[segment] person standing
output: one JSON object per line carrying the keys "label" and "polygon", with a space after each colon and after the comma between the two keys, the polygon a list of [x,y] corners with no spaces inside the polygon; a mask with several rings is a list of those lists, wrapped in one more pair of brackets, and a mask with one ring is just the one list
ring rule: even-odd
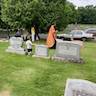
{"label": "person standing", "polygon": [[39,31],[39,30],[38,26],[35,26],[35,40],[40,40]]}
{"label": "person standing", "polygon": [[31,34],[32,42],[36,41],[35,40],[35,28],[33,26],[31,29]]}
{"label": "person standing", "polygon": [[21,37],[21,34],[20,29],[18,29],[15,35],[15,37]]}
{"label": "person standing", "polygon": [[51,25],[51,28],[50,26],[49,31],[46,43],[47,43],[47,47],[50,48],[51,48],[55,49],[56,47],[56,30],[55,25]]}
{"label": "person standing", "polygon": [[30,39],[27,39],[26,44],[26,55],[31,55],[32,53],[32,43]]}

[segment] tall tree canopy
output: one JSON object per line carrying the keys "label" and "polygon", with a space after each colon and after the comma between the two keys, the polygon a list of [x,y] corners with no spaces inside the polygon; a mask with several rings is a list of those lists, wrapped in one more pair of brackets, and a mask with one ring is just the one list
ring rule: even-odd
{"label": "tall tree canopy", "polygon": [[32,24],[36,23],[42,30],[45,30],[50,24],[55,23],[56,23],[59,29],[61,29],[66,26],[67,23],[65,11],[65,0],[2,0],[1,13],[2,15],[1,16],[2,20],[12,27],[19,28],[17,27],[29,28],[33,25]]}
{"label": "tall tree canopy", "polygon": [[72,3],[68,2],[66,2],[65,9],[65,13],[67,17],[68,23],[68,24],[73,23],[75,23],[77,20],[77,12],[74,5]]}
{"label": "tall tree canopy", "polygon": [[78,23],[85,24],[96,24],[96,5],[95,7],[92,5],[84,7],[79,7],[78,10]]}

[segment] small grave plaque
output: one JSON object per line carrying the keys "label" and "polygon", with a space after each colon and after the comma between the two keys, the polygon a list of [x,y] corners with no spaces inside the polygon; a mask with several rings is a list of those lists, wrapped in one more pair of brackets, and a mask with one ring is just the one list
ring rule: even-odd
{"label": "small grave plaque", "polygon": [[20,46],[22,46],[23,40],[21,37],[11,37],[9,41],[10,45],[6,51],[7,52],[15,53],[20,54],[25,54],[24,49]]}
{"label": "small grave plaque", "polygon": [[65,90],[65,95],[63,96],[96,96],[96,84],[89,81],[77,79],[68,79],[67,82]]}
{"label": "small grave plaque", "polygon": [[48,50],[47,46],[43,45],[36,45],[35,52],[35,56],[39,57],[37,56],[43,57],[47,57],[48,55]]}

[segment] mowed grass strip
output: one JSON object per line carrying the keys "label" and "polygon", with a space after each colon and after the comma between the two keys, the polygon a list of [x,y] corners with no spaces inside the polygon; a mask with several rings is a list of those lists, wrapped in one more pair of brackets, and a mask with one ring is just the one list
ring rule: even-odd
{"label": "mowed grass strip", "polygon": [[[34,58],[30,56],[20,55],[15,54],[7,53],[5,51],[8,46],[8,43],[0,43],[0,91],[2,94],[2,91],[10,91],[10,96],[63,96],[66,83],[66,80],[69,78],[82,79],[89,80],[93,82],[96,82],[96,43],[89,42],[85,42],[84,47],[81,51],[81,57],[85,60],[85,64],[77,64],[66,62],[52,60],[48,59]],[[51,55],[54,53],[54,50],[49,50]]]}

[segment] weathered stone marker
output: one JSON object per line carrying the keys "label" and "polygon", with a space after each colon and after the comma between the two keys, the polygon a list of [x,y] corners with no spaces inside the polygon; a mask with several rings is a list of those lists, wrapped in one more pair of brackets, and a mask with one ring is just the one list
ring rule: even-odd
{"label": "weathered stone marker", "polygon": [[20,46],[22,46],[23,40],[21,37],[11,37],[9,41],[10,45],[6,51],[7,52],[15,53],[20,54],[25,54],[24,49]]}
{"label": "weathered stone marker", "polygon": [[35,56],[38,57],[47,57],[48,55],[48,49],[46,45],[36,45],[35,52]]}
{"label": "weathered stone marker", "polygon": [[60,41],[62,40],[58,41],[57,42],[55,56],[54,54],[53,59],[66,60],[72,61],[75,62],[81,62],[80,53],[80,45],[78,44],[73,43],[69,41]]}
{"label": "weathered stone marker", "polygon": [[65,92],[64,96],[96,96],[96,83],[94,83],[89,81],[78,79],[68,79],[66,85]]}

